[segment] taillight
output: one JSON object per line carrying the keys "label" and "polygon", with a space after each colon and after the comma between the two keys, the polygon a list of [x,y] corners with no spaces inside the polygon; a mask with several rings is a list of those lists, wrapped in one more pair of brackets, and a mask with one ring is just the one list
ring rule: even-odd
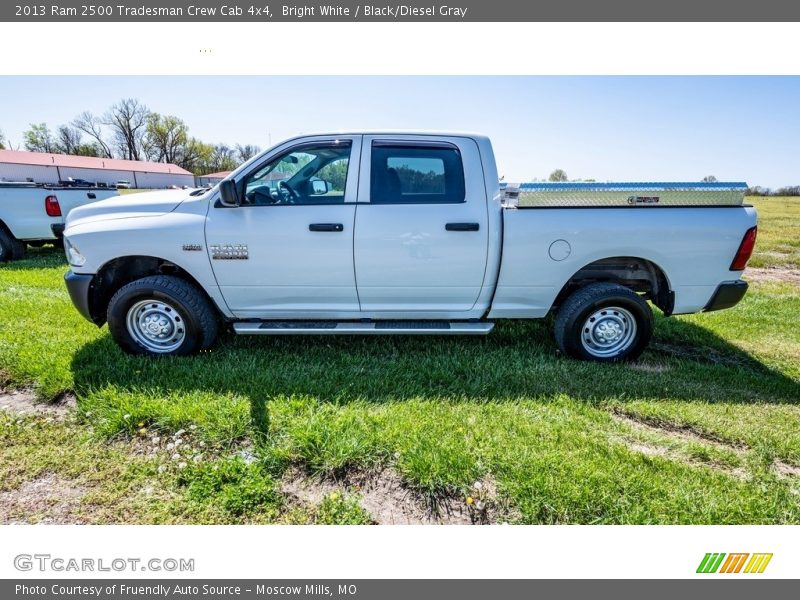
{"label": "taillight", "polygon": [[61,209],[57,197],[54,195],[50,195],[45,198],[45,206],[46,214],[51,217],[58,217],[62,216]]}
{"label": "taillight", "polygon": [[743,271],[745,268],[753,252],[757,235],[757,227],[752,227],[745,233],[738,250],[730,266],[730,271]]}

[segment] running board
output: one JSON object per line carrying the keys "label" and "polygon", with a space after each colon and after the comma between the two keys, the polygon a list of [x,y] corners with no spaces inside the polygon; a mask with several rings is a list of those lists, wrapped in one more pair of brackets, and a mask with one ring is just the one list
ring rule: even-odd
{"label": "running board", "polygon": [[237,322],[233,324],[234,333],[242,335],[486,335],[494,328],[494,323],[484,322],[413,321],[380,321],[358,322],[314,321],[263,321],[261,322]]}

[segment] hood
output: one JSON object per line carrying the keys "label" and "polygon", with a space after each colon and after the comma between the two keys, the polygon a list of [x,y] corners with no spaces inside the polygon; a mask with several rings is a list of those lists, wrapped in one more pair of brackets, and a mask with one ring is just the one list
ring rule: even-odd
{"label": "hood", "polygon": [[162,191],[122,195],[77,207],[69,212],[66,219],[66,226],[103,220],[118,219],[136,217],[159,216],[175,210],[189,195],[193,190],[166,190]]}

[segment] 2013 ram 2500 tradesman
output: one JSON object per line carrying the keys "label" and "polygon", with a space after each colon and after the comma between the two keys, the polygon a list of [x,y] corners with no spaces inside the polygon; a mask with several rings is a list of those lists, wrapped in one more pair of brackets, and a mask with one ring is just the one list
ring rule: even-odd
{"label": "2013 ram 2500 tradesman", "polygon": [[99,326],[107,321],[113,337],[125,351],[141,354],[189,354],[211,346],[225,323],[237,334],[487,334],[495,319],[542,318],[555,310],[555,338],[560,349],[569,356],[598,362],[636,358],[648,342],[654,325],[648,299],[668,315],[721,309],[736,305],[748,287],[740,278],[755,242],[756,212],[743,204],[744,184],[500,184],[490,140],[478,134],[361,133],[305,136],[285,141],[249,161],[211,190],[146,193],[132,199],[103,201],[72,210],[67,220],[65,247],[72,269],[65,277],[74,304],[85,317]]}

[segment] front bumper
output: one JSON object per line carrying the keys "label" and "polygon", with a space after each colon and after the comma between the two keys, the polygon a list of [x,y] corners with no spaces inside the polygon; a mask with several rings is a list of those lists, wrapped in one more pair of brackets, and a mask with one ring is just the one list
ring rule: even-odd
{"label": "front bumper", "polygon": [[735,306],[744,296],[748,288],[748,283],[741,280],[722,282],[704,308],[705,312],[720,310],[729,308]]}
{"label": "front bumper", "polygon": [[94,320],[91,313],[90,302],[90,291],[95,276],[91,274],[78,274],[68,271],[64,277],[67,289],[73,304],[82,316],[94,324]]}

